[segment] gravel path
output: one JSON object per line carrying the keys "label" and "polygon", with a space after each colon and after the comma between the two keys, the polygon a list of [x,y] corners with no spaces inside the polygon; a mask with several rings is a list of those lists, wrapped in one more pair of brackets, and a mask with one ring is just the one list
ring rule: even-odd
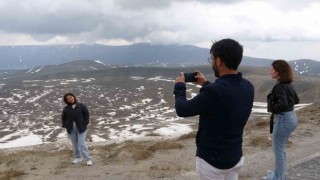
{"label": "gravel path", "polygon": [[302,160],[292,165],[288,170],[288,174],[289,174],[287,179],[290,180],[319,180],[320,178],[320,153],[317,153]]}

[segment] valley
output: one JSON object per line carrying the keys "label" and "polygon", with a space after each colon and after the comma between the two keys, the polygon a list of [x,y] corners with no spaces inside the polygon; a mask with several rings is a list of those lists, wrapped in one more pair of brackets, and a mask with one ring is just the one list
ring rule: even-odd
{"label": "valley", "polygon": [[[210,82],[215,79],[209,66],[199,66],[179,68],[141,67],[111,67],[95,61],[79,61],[72,64],[64,64],[55,66],[11,71],[2,71],[0,75],[1,79],[0,104],[0,148],[5,148],[61,141],[66,140],[67,136],[65,131],[61,126],[61,112],[65,105],[62,98],[65,93],[72,92],[77,96],[78,100],[88,106],[90,113],[90,122],[87,141],[97,143],[109,143],[140,139],[167,137],[175,137],[192,132],[197,126],[197,117],[187,118],[177,117],[174,108],[173,84],[176,77],[180,72],[192,72],[197,69],[204,73]],[[268,76],[268,69],[262,68],[242,67],[241,71],[244,77],[250,80],[255,85],[255,105],[250,119],[265,119],[269,116],[266,110],[265,98],[274,82]],[[318,100],[318,81],[316,77],[310,76],[299,76],[295,82],[302,102],[297,108],[302,108]],[[198,93],[200,86],[188,82],[187,86],[188,98],[192,98]]]}

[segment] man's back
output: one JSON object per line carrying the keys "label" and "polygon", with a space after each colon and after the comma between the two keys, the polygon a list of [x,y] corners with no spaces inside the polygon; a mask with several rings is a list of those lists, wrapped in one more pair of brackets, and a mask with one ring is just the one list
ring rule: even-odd
{"label": "man's back", "polygon": [[[254,90],[253,85],[248,81],[242,78],[240,73],[236,75],[225,75],[216,80],[216,82],[205,86],[201,89],[201,93],[211,94],[208,98],[209,103],[204,106],[204,112],[199,114],[200,115],[199,128],[197,136],[197,155],[216,167],[223,169],[233,167],[240,159],[242,155],[242,141],[243,129],[250,115],[253,106]],[[218,159],[224,159],[221,161]]]}
{"label": "man's back", "polygon": [[243,130],[252,110],[254,97],[254,87],[250,82],[242,78],[242,74],[237,71],[243,56],[243,48],[240,43],[232,39],[226,38],[213,43],[210,50],[210,57],[208,60],[215,75],[218,78],[215,83],[210,84],[205,77],[200,71],[195,70],[197,82],[196,83],[202,86],[198,95],[188,101],[186,98],[186,89],[184,73],[180,73],[180,76],[176,78],[174,87],[175,101],[175,107],[178,116],[186,117],[199,115],[199,127],[196,138],[197,150],[196,166],[199,179],[238,179],[238,173],[243,165],[244,159],[242,156],[242,140]]}
{"label": "man's back", "polygon": [[181,83],[177,83],[175,86],[176,102],[176,110],[179,116],[186,117],[196,115],[200,115],[199,120],[199,128],[196,139],[197,149],[197,155],[215,167],[223,169],[229,168],[236,164],[240,159],[242,155],[242,139],[243,129],[250,115],[253,104],[254,92],[254,87],[250,82],[242,78],[241,73],[235,74],[225,75],[219,78],[213,83],[206,83],[200,90],[200,94],[191,100],[186,102],[183,92],[185,91],[185,84]]}

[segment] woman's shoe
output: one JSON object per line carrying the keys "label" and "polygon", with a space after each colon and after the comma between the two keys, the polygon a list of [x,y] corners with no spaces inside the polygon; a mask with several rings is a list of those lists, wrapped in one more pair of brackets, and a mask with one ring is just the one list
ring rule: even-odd
{"label": "woman's shoe", "polygon": [[262,180],[268,180],[268,178],[271,172],[269,169],[267,172],[267,176],[262,177]]}
{"label": "woman's shoe", "polygon": [[82,162],[82,158],[75,158],[72,162],[72,164],[77,164]]}
{"label": "woman's shoe", "polygon": [[88,161],[87,162],[87,166],[92,166],[92,161],[90,160]]}

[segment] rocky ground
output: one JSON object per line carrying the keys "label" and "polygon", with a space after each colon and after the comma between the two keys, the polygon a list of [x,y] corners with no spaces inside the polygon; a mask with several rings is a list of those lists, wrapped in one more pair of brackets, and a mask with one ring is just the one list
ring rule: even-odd
{"label": "rocky ground", "polygon": [[303,178],[305,179],[312,180],[318,180],[320,177],[320,153],[316,153],[316,154],[311,155],[300,161],[297,161],[289,170],[289,175],[288,179],[295,180],[299,180]]}
{"label": "rocky ground", "polygon": [[[156,137],[152,140],[135,142],[131,141],[126,143],[105,145],[89,144],[93,162],[93,167],[86,166],[85,163],[75,165],[71,164],[72,158],[71,147],[69,142],[57,144],[50,144],[42,145],[21,149],[8,149],[0,151],[0,179],[22,179],[26,180],[61,179],[85,179],[98,180],[103,179],[120,180],[124,179],[129,180],[169,179],[182,180],[190,180],[197,179],[195,169],[195,132],[177,139],[160,139]],[[319,170],[319,164],[320,134],[320,113],[319,106],[308,107],[298,112],[299,124],[297,128],[291,136],[287,148],[288,174],[288,179],[320,179]],[[245,163],[239,175],[239,179],[250,180],[260,179],[266,174],[267,170],[272,169],[274,160],[271,145],[271,136],[269,132],[267,120],[256,120],[248,122],[245,129],[243,146],[245,159]]]}

